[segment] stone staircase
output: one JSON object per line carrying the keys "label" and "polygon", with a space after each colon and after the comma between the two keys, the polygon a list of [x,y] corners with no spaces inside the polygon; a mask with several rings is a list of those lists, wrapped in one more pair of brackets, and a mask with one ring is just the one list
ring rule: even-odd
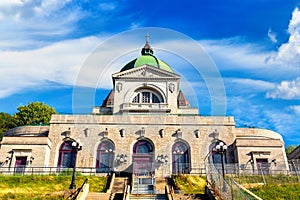
{"label": "stone staircase", "polygon": [[132,194],[129,196],[129,200],[167,200],[166,196],[164,195],[166,194],[155,194],[149,195],[149,194],[147,195],[143,194],[145,195]]}
{"label": "stone staircase", "polygon": [[111,193],[123,193],[124,191],[125,181],[127,181],[127,178],[121,177],[115,177],[114,179],[114,183],[112,188]]}
{"label": "stone staircase", "polygon": [[151,177],[134,177],[133,186],[132,191],[129,197],[129,200],[165,200],[167,199],[165,194],[164,193],[164,189],[166,182],[164,178],[157,178],[157,183],[155,178]]}
{"label": "stone staircase", "polygon": [[113,186],[111,192],[111,196],[110,194],[109,200],[121,200],[123,199],[125,182],[127,181],[127,178],[121,177],[115,177],[114,180]]}
{"label": "stone staircase", "polygon": [[134,183],[131,194],[153,194],[155,189],[154,184],[155,186],[155,179],[151,177],[135,177],[134,179]]}
{"label": "stone staircase", "polygon": [[[133,182],[134,182],[131,194],[129,196],[129,200],[167,200],[167,198],[165,194],[164,193],[164,188],[166,184],[167,184],[165,179],[163,178],[143,177],[135,177]],[[113,185],[111,189],[111,193],[95,193],[91,192],[87,194],[86,200],[123,200],[125,182],[127,181],[127,178],[119,177],[115,177],[114,180]]]}
{"label": "stone staircase", "polygon": [[166,178],[162,177],[156,177],[155,180],[155,185],[156,193],[163,194],[165,194],[165,188],[168,183],[167,182]]}
{"label": "stone staircase", "polygon": [[110,194],[108,193],[101,193],[89,192],[85,200],[109,200]]}
{"label": "stone staircase", "polygon": [[127,182],[127,178],[119,177],[115,177],[114,180],[114,182],[110,193],[101,193],[89,192],[85,200],[123,200],[124,184],[126,180]]}

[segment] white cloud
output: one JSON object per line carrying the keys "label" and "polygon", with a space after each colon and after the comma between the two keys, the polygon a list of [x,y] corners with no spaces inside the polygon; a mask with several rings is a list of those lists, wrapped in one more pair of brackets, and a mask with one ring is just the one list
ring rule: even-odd
{"label": "white cloud", "polygon": [[229,38],[231,39],[213,40],[209,40],[199,41],[199,42],[222,70],[248,70],[259,69],[257,70],[265,69],[269,69],[277,67],[276,63],[266,63],[265,60],[266,58],[271,56],[272,52],[263,51],[263,47],[255,44],[247,43],[240,43],[240,38]]}
{"label": "white cloud", "polygon": [[[63,36],[71,32],[75,28],[75,24],[83,15],[80,9],[75,7],[72,9],[64,9],[65,7],[71,0],[40,0],[38,1],[34,0],[16,1],[5,0],[0,2],[0,21],[1,25],[0,34],[0,45],[1,50],[20,49],[32,49],[37,47],[39,39],[43,37],[56,36]],[[22,46],[23,41],[32,42],[27,45],[29,46]]]}
{"label": "white cloud", "polygon": [[277,43],[277,37],[276,39],[277,34],[272,31],[271,28],[268,30],[268,36],[270,40],[274,43]]}
{"label": "white cloud", "polygon": [[290,81],[283,81],[278,85],[277,85],[275,90],[268,92],[267,91],[266,97],[276,99],[276,98],[283,99],[300,99],[300,78],[299,76],[296,80]]}
{"label": "white cloud", "polygon": [[282,44],[278,50],[278,52],[273,55],[269,57],[268,62],[279,63],[286,66],[291,66],[295,67],[300,68],[300,12],[298,8],[294,8],[296,9],[293,12],[292,17],[289,24],[288,31],[290,35],[289,39],[287,43]]}
{"label": "white cloud", "polygon": [[294,144],[296,140],[297,141],[300,141],[299,131],[300,131],[299,127],[294,125],[300,123],[300,118],[296,116],[296,115],[289,112],[288,113],[283,110],[277,110],[271,109],[273,110],[264,110],[263,112],[265,116],[265,118],[269,120],[268,121],[269,126],[273,125],[276,132],[280,133],[283,137],[285,142]]}
{"label": "white cloud", "polygon": [[292,105],[294,106],[289,106],[288,110],[290,110],[294,112],[295,114],[300,115],[300,105]]}
{"label": "white cloud", "polygon": [[115,2],[108,2],[110,3],[106,2],[101,2],[103,3],[99,3],[99,6],[101,10],[108,11],[114,10],[116,7],[117,6]]}
{"label": "white cloud", "polygon": [[4,97],[27,88],[42,87],[49,81],[68,85],[73,85],[81,65],[93,48],[100,42],[100,38],[92,37],[55,43],[46,47],[38,49],[25,51],[4,51],[0,52],[0,78],[1,82],[0,87],[0,98]]}
{"label": "white cloud", "polygon": [[237,85],[238,85],[238,88],[246,87],[247,89],[251,88],[251,90],[255,92],[260,91],[266,91],[272,89],[274,89],[275,85],[272,83],[265,81],[261,80],[257,80],[246,78],[228,78],[230,79],[225,79],[228,81]]}

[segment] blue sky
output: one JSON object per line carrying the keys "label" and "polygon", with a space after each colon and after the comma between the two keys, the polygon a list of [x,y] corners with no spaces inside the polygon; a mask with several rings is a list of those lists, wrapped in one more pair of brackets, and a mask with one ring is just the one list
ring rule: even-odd
{"label": "blue sky", "polygon": [[[300,57],[300,1],[272,0],[235,0],[168,1],[164,0],[144,2],[139,1],[51,0],[1,0],[0,5],[0,111],[13,114],[18,106],[34,101],[42,101],[56,108],[59,113],[72,113],[72,101],[73,87],[77,86],[91,90],[96,94],[95,104],[99,106],[111,87],[111,79],[110,74],[119,71],[125,63],[139,56],[139,50],[144,44],[144,35],[134,35],[135,40],[124,41],[119,44],[114,44],[104,55],[111,55],[116,48],[128,48],[131,52],[116,60],[112,66],[96,85],[92,85],[87,82],[80,84],[76,81],[80,70],[91,52],[109,38],[125,31],[136,30],[146,27],[155,27],[166,28],[186,35],[198,43],[215,63],[223,79],[227,99],[226,114],[234,116],[238,126],[250,126],[262,128],[267,128],[280,133],[287,145],[300,143]],[[196,103],[191,99],[203,115],[211,115],[211,100],[203,80],[195,80],[192,74],[184,67],[187,63],[174,59],[160,51],[156,51],[156,55],[171,65],[193,89],[193,93],[185,92],[188,97],[196,93]],[[158,38],[151,36],[150,41],[154,49],[165,44],[171,45],[175,43],[188,52],[192,51],[187,44],[166,37]],[[86,112],[90,112],[92,108],[82,107]]]}

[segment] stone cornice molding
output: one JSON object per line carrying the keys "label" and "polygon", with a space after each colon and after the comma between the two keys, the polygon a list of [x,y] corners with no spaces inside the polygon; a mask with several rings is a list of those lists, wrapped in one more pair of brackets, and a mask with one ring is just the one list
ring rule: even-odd
{"label": "stone cornice molding", "polygon": [[[149,65],[143,65],[143,66],[135,68],[121,72],[116,73],[112,75],[113,79],[128,78],[140,78],[144,79],[147,78],[152,79],[155,77],[149,77],[148,73],[151,73],[155,75],[160,76],[160,78],[179,79],[180,79],[180,75],[173,73],[160,69],[153,67]],[[143,76],[137,77],[136,74],[140,72],[140,73]],[[134,75],[135,76],[130,76],[130,75]],[[128,77],[129,76],[131,77]]]}

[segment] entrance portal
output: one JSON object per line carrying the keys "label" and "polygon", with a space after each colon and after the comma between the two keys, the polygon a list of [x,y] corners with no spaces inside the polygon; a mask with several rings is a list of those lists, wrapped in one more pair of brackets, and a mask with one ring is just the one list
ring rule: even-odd
{"label": "entrance portal", "polygon": [[26,165],[27,159],[27,157],[16,157],[15,168],[15,173],[24,173]]}
{"label": "entrance portal", "polygon": [[132,161],[133,165],[133,173],[138,176],[150,176],[154,174],[153,162],[154,150],[154,145],[147,140],[143,139],[144,140],[140,140],[135,143],[133,149]]}

